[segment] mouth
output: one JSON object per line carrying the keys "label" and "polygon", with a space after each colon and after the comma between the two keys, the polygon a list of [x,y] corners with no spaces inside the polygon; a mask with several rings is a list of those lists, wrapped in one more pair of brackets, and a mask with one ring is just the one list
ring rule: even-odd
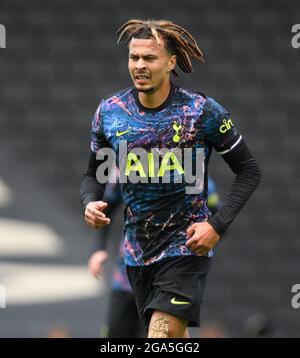
{"label": "mouth", "polygon": [[140,84],[144,83],[148,81],[149,81],[150,77],[148,75],[144,74],[136,74],[135,77],[135,81]]}

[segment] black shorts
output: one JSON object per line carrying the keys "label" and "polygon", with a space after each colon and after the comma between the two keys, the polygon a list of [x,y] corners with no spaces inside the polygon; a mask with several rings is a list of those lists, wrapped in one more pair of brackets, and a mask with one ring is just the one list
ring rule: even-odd
{"label": "black shorts", "polygon": [[203,298],[207,274],[211,268],[212,264],[212,259],[207,257],[199,256],[179,256],[165,259],[157,263],[152,264],[148,266],[138,266],[140,267],[127,266],[127,271],[130,283],[134,291],[138,311],[148,331],[151,316],[154,310],[159,310],[188,321],[188,326],[200,326],[200,308]]}

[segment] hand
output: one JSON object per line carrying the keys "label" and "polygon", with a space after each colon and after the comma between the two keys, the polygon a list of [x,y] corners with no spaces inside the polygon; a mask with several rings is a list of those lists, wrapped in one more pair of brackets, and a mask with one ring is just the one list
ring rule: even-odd
{"label": "hand", "polygon": [[188,239],[186,242],[186,247],[187,247],[198,256],[203,256],[216,245],[220,238],[219,234],[218,234],[208,222],[198,222],[200,223],[195,223],[190,226],[187,230],[187,235]]}
{"label": "hand", "polygon": [[93,201],[95,202],[91,202],[86,206],[85,213],[85,220],[88,225],[96,229],[101,228],[109,224],[110,223],[110,219],[106,217],[103,211],[107,206],[107,203],[106,203],[102,201]]}
{"label": "hand", "polygon": [[99,279],[103,276],[104,272],[103,267],[104,262],[106,261],[108,257],[108,253],[107,252],[103,250],[99,250],[99,251],[94,252],[89,259],[88,263],[88,267],[90,272],[95,278]]}

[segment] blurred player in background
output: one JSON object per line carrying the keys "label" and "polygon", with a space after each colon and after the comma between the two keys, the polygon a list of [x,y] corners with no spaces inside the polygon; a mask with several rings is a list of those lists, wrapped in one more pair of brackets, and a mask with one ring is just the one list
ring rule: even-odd
{"label": "blurred player in background", "polygon": [[[93,240],[93,245],[91,254],[88,262],[89,270],[94,277],[99,278],[104,275],[104,269],[103,265],[108,258],[108,240],[116,240],[120,241],[119,251],[116,262],[113,274],[111,292],[109,299],[108,313],[105,324],[101,328],[100,334],[102,338],[134,338],[144,336],[144,330],[139,317],[136,307],[135,299],[127,275],[124,260],[124,248],[123,241],[120,237],[112,238],[110,232],[111,226],[107,225],[101,230],[97,231]],[[120,185],[109,183],[106,187],[104,198],[108,205],[105,212],[108,217],[112,217],[114,213],[122,204],[122,197]]]}

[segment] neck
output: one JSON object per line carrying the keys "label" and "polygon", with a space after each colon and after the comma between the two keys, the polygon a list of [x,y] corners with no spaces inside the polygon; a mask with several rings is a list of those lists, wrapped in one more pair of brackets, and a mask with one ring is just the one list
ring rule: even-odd
{"label": "neck", "polygon": [[140,102],[144,107],[149,108],[156,108],[158,107],[165,102],[168,97],[170,90],[170,84],[169,80],[164,83],[156,90],[150,93],[144,92],[138,92],[138,97]]}

